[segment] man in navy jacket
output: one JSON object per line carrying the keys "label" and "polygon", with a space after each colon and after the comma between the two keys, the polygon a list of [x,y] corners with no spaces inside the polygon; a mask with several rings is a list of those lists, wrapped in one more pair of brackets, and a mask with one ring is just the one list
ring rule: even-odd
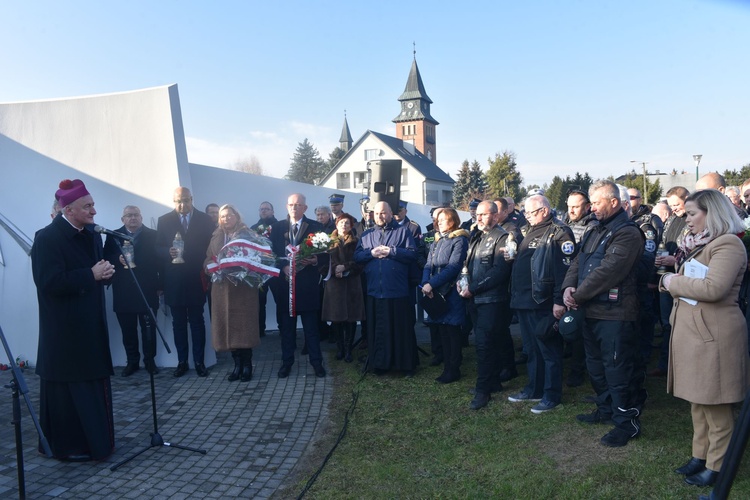
{"label": "man in navy jacket", "polygon": [[385,202],[380,202],[375,205],[374,215],[376,227],[365,232],[361,237],[355,252],[355,261],[364,265],[367,283],[367,309],[368,335],[368,367],[374,369],[376,374],[381,374],[391,369],[401,370],[408,376],[412,376],[418,362],[418,357],[414,324],[413,302],[407,299],[411,292],[409,285],[409,268],[416,260],[416,244],[407,225],[400,225],[394,219],[391,207]]}

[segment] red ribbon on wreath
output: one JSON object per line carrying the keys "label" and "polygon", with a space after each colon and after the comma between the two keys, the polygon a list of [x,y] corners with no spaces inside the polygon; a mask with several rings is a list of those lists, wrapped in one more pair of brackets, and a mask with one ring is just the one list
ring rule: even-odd
{"label": "red ribbon on wreath", "polygon": [[295,317],[296,315],[296,255],[299,251],[299,246],[289,245],[286,247],[286,251],[289,261],[289,313],[290,317]]}

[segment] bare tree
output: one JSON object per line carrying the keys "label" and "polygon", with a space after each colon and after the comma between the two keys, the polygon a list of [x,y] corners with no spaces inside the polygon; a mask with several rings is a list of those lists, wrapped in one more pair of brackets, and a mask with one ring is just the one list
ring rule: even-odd
{"label": "bare tree", "polygon": [[239,158],[233,162],[232,167],[234,169],[243,172],[258,175],[265,175],[264,170],[260,161],[255,155],[250,155],[249,157]]}

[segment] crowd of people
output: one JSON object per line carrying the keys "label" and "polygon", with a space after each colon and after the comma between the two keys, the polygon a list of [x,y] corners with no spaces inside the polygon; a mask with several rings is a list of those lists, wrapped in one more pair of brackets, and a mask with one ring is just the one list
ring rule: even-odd
{"label": "crowd of people", "polygon": [[[433,366],[444,367],[436,381],[444,385],[460,380],[464,349],[473,333],[477,374],[469,409],[483,409],[525,363],[528,379],[521,390],[506,397],[513,404],[529,404],[532,414],[552,412],[563,404],[565,386],[580,386],[587,375],[595,394],[593,411],[575,417],[583,424],[610,426],[600,443],[619,448],[641,434],[641,417],[647,396],[645,376],[666,376],[669,392],[690,402],[694,429],[691,460],[677,470],[689,484],[708,485],[716,481],[734,424],[733,404],[742,401],[750,384],[747,308],[747,254],[742,241],[750,184],[728,189],[722,176],[711,172],[698,181],[692,194],[686,187],[674,187],[653,207],[646,205],[642,192],[604,180],[568,193],[566,214],[557,214],[541,189],[531,192],[518,206],[514,199],[472,200],[470,219],[462,223],[453,207],[434,207],[426,231],[407,217],[407,204],[376,203],[359,218],[344,212],[344,195],[335,194],[308,219],[306,196],[296,193],[287,197],[286,216],[277,221],[271,202],[260,203],[258,223],[248,226],[235,206],[211,204],[203,212],[195,208],[189,188],[175,189],[173,210],[159,218],[156,230],[144,227],[139,207],[125,206],[118,235],[108,234],[105,245],[93,230],[94,201],[80,180],[62,182],[56,196],[52,223],[38,232],[32,251],[33,273],[39,296],[40,332],[37,372],[42,380],[40,419],[56,458],[68,460],[102,459],[112,452],[113,441],[110,377],[113,373],[107,333],[104,287],[111,284],[127,362],[121,376],[130,376],[140,368],[138,329],[140,324],[143,365],[152,374],[157,373],[154,316],[161,302],[170,307],[178,363],[172,374],[179,378],[189,371],[189,345],[196,375],[206,377],[204,304],[210,302],[212,348],[231,353],[235,365],[226,380],[248,382],[253,376],[252,354],[266,332],[267,291],[273,293],[282,348],[279,378],[288,377],[297,356],[297,316],[301,318],[305,353],[316,377],[326,377],[320,338],[328,335],[337,344],[335,359],[351,363],[358,322],[368,370],[378,375],[396,371],[413,378],[420,361],[415,329],[418,320],[429,326]],[[231,283],[212,274],[228,245],[247,245],[273,256],[273,269],[253,286]],[[297,250],[318,233],[330,234],[330,247],[297,256]],[[663,340],[655,366],[649,370],[656,324]],[[522,350],[517,361],[509,325],[518,321]],[[141,285],[143,300],[137,299],[134,277]],[[59,352],[71,353],[61,365]]]}

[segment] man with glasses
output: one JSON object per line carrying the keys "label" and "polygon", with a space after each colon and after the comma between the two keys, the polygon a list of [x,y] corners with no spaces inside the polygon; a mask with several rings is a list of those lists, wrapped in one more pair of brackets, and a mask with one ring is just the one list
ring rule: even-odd
{"label": "man with glasses", "polygon": [[122,339],[128,362],[122,372],[122,377],[128,377],[139,369],[140,356],[138,341],[138,323],[141,328],[141,341],[144,365],[149,373],[156,374],[158,370],[154,361],[156,350],[156,330],[149,308],[153,311],[155,317],[158,309],[159,263],[156,251],[156,231],[144,226],[140,209],[136,206],[129,205],[124,208],[121,220],[124,225],[115,231],[132,237],[133,257],[133,272],[148,302],[145,305],[133,277],[126,268],[127,263],[122,256],[114,238],[123,246],[125,240],[108,234],[104,248],[104,256],[117,270],[112,280],[113,298],[113,309],[116,314],[122,333]]}
{"label": "man with glasses", "polygon": [[509,234],[497,224],[498,207],[492,202],[484,201],[479,203],[476,212],[476,233],[472,235],[465,264],[470,274],[468,290],[458,290],[461,296],[469,300],[469,313],[474,327],[477,364],[477,380],[473,391],[474,397],[470,404],[470,409],[477,410],[487,405],[492,393],[502,391],[501,371],[506,370],[515,372],[513,342],[508,328],[502,329],[502,323],[509,325],[511,313],[509,303],[509,284],[512,260],[504,259],[504,250]]}
{"label": "man with glasses", "polygon": [[[170,307],[175,345],[178,357],[178,365],[173,373],[173,377],[182,377],[188,370],[189,345],[188,340],[188,324],[190,329],[196,374],[200,377],[205,377],[208,373],[204,363],[204,355],[206,335],[203,312],[206,300],[203,277],[203,263],[206,257],[206,251],[215,227],[213,220],[205,213],[194,208],[192,194],[187,187],[179,187],[174,192],[174,210],[160,217],[157,224],[157,254],[162,263],[165,303]],[[173,260],[178,256],[178,250],[172,245],[178,233],[185,246],[182,255],[183,263],[177,263]]]}
{"label": "man with glasses", "polygon": [[518,316],[522,336],[528,348],[527,370],[529,381],[525,388],[507,399],[512,402],[538,402],[531,409],[531,413],[540,414],[559,408],[562,399],[563,351],[563,341],[557,330],[557,322],[565,312],[562,293],[563,280],[576,253],[575,241],[571,230],[553,217],[550,203],[542,194],[529,196],[525,202],[525,216],[528,222],[528,229],[519,247],[511,278],[511,306]]}
{"label": "man with glasses", "polygon": [[296,261],[295,286],[293,291],[295,303],[294,316],[290,310],[290,260],[286,249],[289,245],[297,246],[303,243],[309,234],[315,234],[323,231],[322,225],[304,215],[307,209],[305,196],[299,193],[288,196],[287,205],[288,217],[273,224],[271,231],[272,248],[277,260],[277,267],[282,271],[278,278],[273,278],[268,282],[278,309],[282,311],[280,330],[282,345],[282,365],[277,374],[279,378],[285,378],[289,376],[295,360],[297,315],[301,317],[304,334],[310,362],[317,377],[326,377],[326,372],[323,366],[318,326],[320,302],[319,273],[317,268],[318,256],[314,255]]}
{"label": "man with glasses", "polygon": [[[257,223],[251,226],[251,229],[262,234],[270,233],[270,229],[273,223],[277,222],[274,213],[273,205],[267,201],[263,201],[259,207],[259,219]],[[266,316],[267,294],[268,292],[267,287],[261,287],[258,294],[259,298],[259,331],[261,337],[265,336],[266,330]],[[280,330],[281,320],[281,309],[276,307],[277,326]]]}
{"label": "man with glasses", "polygon": [[601,444],[610,447],[621,447],[640,434],[640,426],[637,388],[632,386],[638,354],[638,340],[635,324],[638,318],[637,267],[643,252],[643,237],[624,209],[620,197],[620,189],[611,181],[599,180],[590,187],[589,198],[599,223],[585,234],[580,244],[579,252],[569,269],[562,286],[564,303],[569,309],[581,309],[585,318],[583,322],[583,333],[589,377],[596,394],[597,409],[590,414],[577,415],[577,420],[590,424],[614,424],[614,428],[601,438]]}

